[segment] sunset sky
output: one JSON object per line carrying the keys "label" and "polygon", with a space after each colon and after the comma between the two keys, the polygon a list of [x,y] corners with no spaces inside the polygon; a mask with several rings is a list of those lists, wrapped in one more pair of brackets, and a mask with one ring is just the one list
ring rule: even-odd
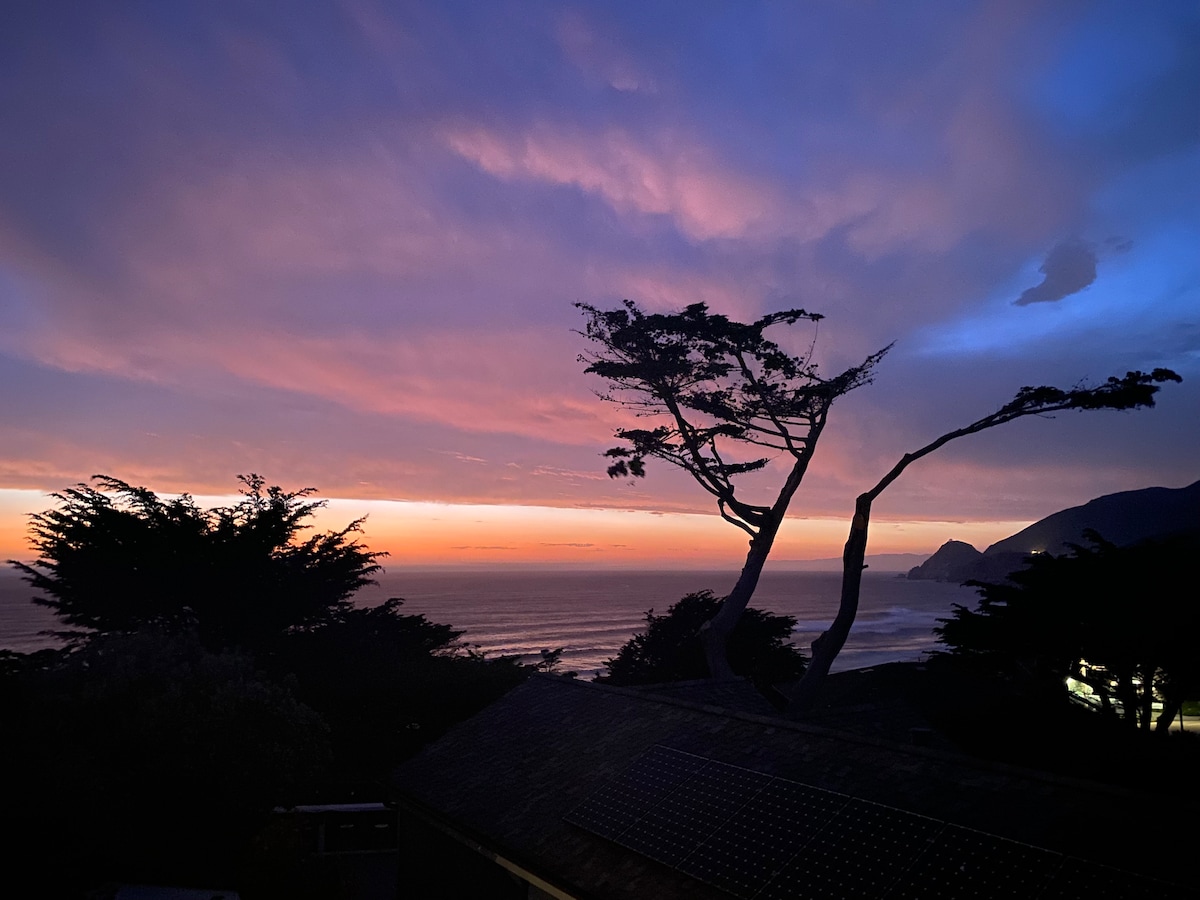
{"label": "sunset sky", "polygon": [[1111,492],[1200,479],[1200,13],[1196,2],[593,2],[212,1],[0,4],[0,558],[26,557],[25,515],[50,505],[46,494],[102,472],[164,492],[189,491],[217,503],[250,471],[290,489],[313,485],[331,502],[329,527],[367,513],[367,540],[396,564],[727,564],[745,553],[745,540],[682,474],[657,465],[636,485],[607,479],[601,454],[628,416],[591,393],[602,386],[582,372],[579,301],[607,308],[628,297],[657,312],[701,301],[740,319],[798,305],[821,314],[816,355],[832,372],[895,340],[873,383],[838,402],[775,554],[783,560],[837,555],[854,499],[906,452],[1001,405],[1023,384],[1073,384],[1165,365],[1181,373],[1153,410],[1027,420],[959,442],[916,465],[877,502],[871,552],[930,552],[949,537],[984,545],[1056,510]]}

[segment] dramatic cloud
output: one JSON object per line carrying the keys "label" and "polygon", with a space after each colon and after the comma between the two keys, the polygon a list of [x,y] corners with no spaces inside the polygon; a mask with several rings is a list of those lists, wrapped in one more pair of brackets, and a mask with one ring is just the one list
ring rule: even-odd
{"label": "dramatic cloud", "polygon": [[[1200,375],[1195,335],[1200,298],[1200,52],[1200,25],[1192,3],[1073,5],[977,0],[904,5],[737,3],[719,11],[689,3],[464,1],[453,5],[352,0],[279,12],[269,3],[70,4],[0,4],[0,181],[0,437],[0,489],[53,490],[102,470],[165,489],[226,490],[240,471],[359,499],[505,505],[485,530],[439,534],[440,548],[517,546],[502,524],[523,509],[660,511],[658,553],[677,553],[693,539],[677,513],[713,514],[713,504],[684,475],[658,467],[634,485],[606,478],[601,453],[634,418],[590,393],[601,385],[581,372],[578,301],[606,307],[628,297],[658,312],[697,302],[740,319],[799,305],[828,317],[782,341],[835,372],[896,341],[875,382],[836,406],[795,511],[808,520],[845,514],[856,495],[906,451],[1005,402],[1021,384],[1068,383],[1162,365],[1185,374],[1153,412],[1096,423],[1084,415],[962,442],[904,476],[880,515],[931,521],[1031,519],[1104,491],[1194,481]],[[650,546],[618,515],[604,534],[560,522],[500,558],[624,545]],[[741,546],[716,523],[712,546]],[[1087,303],[1058,302],[1087,289]]]}
{"label": "dramatic cloud", "polygon": [[[496,335],[424,333],[420,340],[356,335],[323,338],[281,333],[229,333],[213,335],[210,342],[196,342],[197,334],[156,334],[149,347],[100,343],[63,332],[49,340],[31,343],[28,349],[37,361],[67,371],[177,385],[200,383],[219,375],[231,375],[246,382],[323,399],[366,413],[409,417],[476,431],[526,435],[563,443],[590,444],[604,440],[625,417],[614,406],[598,403],[588,394],[569,353],[544,353],[549,335],[532,332]],[[536,392],[514,395],[509,385],[512,379],[546,386]]]}
{"label": "dramatic cloud", "polygon": [[1081,291],[1095,282],[1097,275],[1097,256],[1093,247],[1079,240],[1068,240],[1057,245],[1050,251],[1039,270],[1045,276],[1040,283],[1026,290],[1014,301],[1014,305],[1023,306],[1036,303],[1055,302]]}
{"label": "dramatic cloud", "polygon": [[599,134],[571,133],[547,128],[509,137],[479,128],[451,130],[446,137],[448,147],[492,175],[508,180],[521,178],[571,186],[601,197],[618,212],[671,216],[686,235],[698,239],[741,236],[772,212],[772,197],[766,189],[748,178],[721,169],[693,139],[671,135],[656,135],[649,143],[618,129]]}

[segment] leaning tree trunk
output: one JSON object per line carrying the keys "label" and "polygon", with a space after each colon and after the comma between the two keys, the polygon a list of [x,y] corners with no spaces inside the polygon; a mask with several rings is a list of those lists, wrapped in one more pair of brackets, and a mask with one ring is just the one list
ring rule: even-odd
{"label": "leaning tree trunk", "polygon": [[729,638],[745,610],[756,588],[763,569],[792,499],[802,481],[812,456],[811,448],[823,425],[823,421],[814,428],[812,441],[805,452],[798,454],[791,470],[774,504],[764,514],[750,542],[750,547],[738,580],[730,594],[726,597],[716,615],[701,628],[701,641],[711,678],[727,680],[736,677],[728,661],[727,649]]}
{"label": "leaning tree trunk", "polygon": [[843,580],[838,614],[828,630],[820,635],[812,644],[813,656],[802,679],[789,697],[789,714],[800,718],[813,709],[822,684],[834,660],[843,647],[856,617],[860,597],[862,574],[864,567],[872,502],[913,463],[958,438],[977,433],[1027,415],[1063,408],[1073,408],[1074,400],[1067,404],[1031,405],[1021,403],[1020,393],[1017,400],[993,414],[986,416],[963,428],[948,432],[916,451],[905,454],[877,484],[857,498],[849,535],[843,553]]}
{"label": "leaning tree trunk", "polygon": [[843,575],[838,613],[830,627],[813,641],[811,658],[804,676],[789,698],[790,712],[801,715],[812,710],[815,705],[820,687],[845,643],[855,620],[858,609],[868,536],[869,521],[874,491],[858,496],[849,535],[843,551]]}
{"label": "leaning tree trunk", "polygon": [[717,614],[703,626],[700,635],[710,677],[719,680],[733,679],[735,675],[728,660],[727,648],[729,639],[755,590],[781,523],[771,518],[759,531],[751,541],[746,560],[734,588],[724,600]]}

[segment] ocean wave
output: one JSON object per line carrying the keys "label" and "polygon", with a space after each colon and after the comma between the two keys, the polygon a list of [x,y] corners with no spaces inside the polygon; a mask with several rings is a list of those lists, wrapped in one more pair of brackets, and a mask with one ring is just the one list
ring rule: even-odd
{"label": "ocean wave", "polygon": [[[407,598],[402,610],[464,631],[462,640],[495,655],[514,654],[536,661],[543,649],[564,648],[564,669],[598,669],[633,635],[644,628],[646,611],[652,607],[660,614],[688,592],[731,585],[737,573],[641,572],[488,572],[450,572],[390,573],[380,578],[381,583],[355,598],[360,605],[373,605],[392,595]],[[941,583],[910,581],[865,572],[859,616],[838,664],[888,653],[913,657],[934,646],[932,631],[936,619],[949,614],[952,603],[974,604],[975,591]],[[840,580],[828,573],[776,573],[764,572],[752,606],[796,618],[795,643],[806,648],[813,637],[827,629],[837,609]],[[48,610],[28,603],[27,591],[0,592],[0,646],[28,651],[54,643],[37,632],[56,624]]]}

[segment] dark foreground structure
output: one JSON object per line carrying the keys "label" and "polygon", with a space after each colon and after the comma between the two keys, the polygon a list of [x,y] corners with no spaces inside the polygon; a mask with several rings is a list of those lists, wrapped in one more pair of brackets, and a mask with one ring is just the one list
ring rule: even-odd
{"label": "dark foreground structure", "polygon": [[725,686],[712,706],[698,692],[617,688],[539,675],[451,732],[397,770],[401,815],[400,897],[431,898],[756,898],[1151,898],[1195,896],[1183,884],[1192,855],[1191,827],[1200,809],[1157,797],[982,761],[931,747],[908,745],[785,720],[759,712],[741,712],[738,689]]}

